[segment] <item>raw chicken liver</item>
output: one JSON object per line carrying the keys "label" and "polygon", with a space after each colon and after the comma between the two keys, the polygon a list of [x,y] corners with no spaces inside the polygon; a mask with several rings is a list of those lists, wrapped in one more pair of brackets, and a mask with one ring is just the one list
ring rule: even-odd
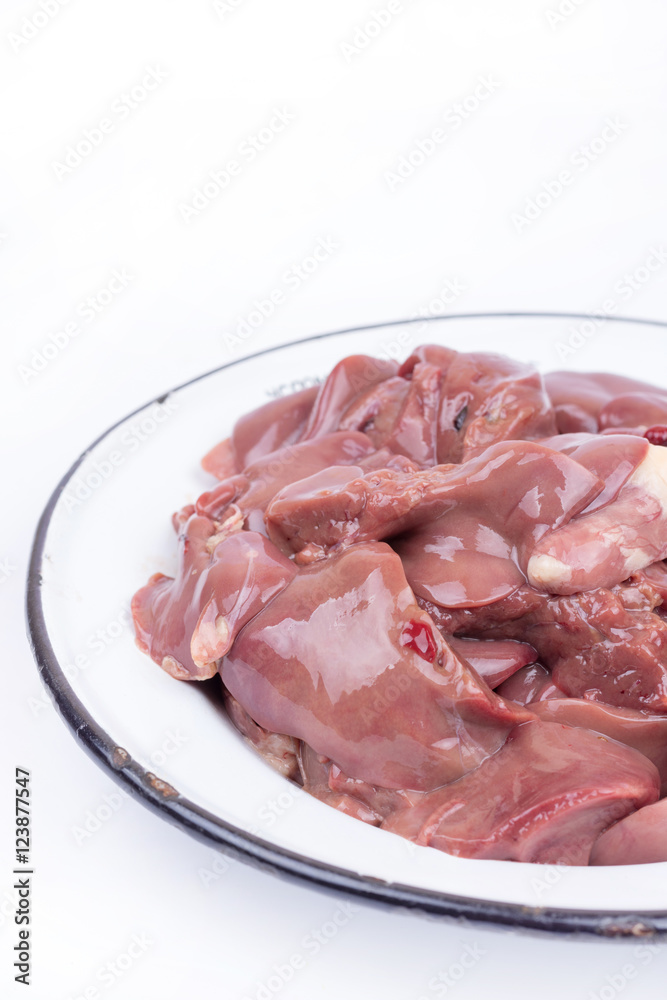
{"label": "raw chicken liver", "polygon": [[504,702],[447,646],[427,614],[418,607],[405,578],[399,557],[384,543],[358,544],[296,575],[289,586],[244,628],[220,667],[224,685],[262,728],[297,737],[333,760],[351,777],[388,788],[432,789],[463,775],[500,747],[515,722],[529,717],[524,709]]}
{"label": "raw chicken liver", "polygon": [[244,738],[273,768],[317,798],[351,817],[461,857],[578,865],[667,861],[667,724],[667,390],[616,375],[557,372],[543,378],[533,366],[494,354],[462,353],[440,345],[425,345],[402,363],[359,355],[342,359],[318,386],[270,402],[239,418],[230,435],[209,451],[201,463],[219,482],[174,516],[180,559],[175,579],[156,573],[132,600],[138,646],[177,679],[202,681],[220,675],[229,718]]}
{"label": "raw chicken liver", "polygon": [[659,778],[655,766],[638,752],[588,731],[555,724],[530,722],[513,729],[503,749],[465,777],[424,797],[416,806],[395,812],[384,824],[385,828],[398,832],[419,844],[428,845],[462,857],[574,865],[586,865],[597,836],[610,825],[658,799]]}

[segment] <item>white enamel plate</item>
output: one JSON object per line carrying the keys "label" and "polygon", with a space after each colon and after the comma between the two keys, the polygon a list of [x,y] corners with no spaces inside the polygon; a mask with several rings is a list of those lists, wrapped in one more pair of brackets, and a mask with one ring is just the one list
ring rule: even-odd
{"label": "white enamel plate", "polygon": [[128,611],[131,595],[155,572],[173,573],[176,549],[169,516],[212,484],[199,467],[199,458],[228,433],[237,417],[272,398],[318,382],[342,357],[356,352],[404,359],[418,343],[437,342],[461,350],[493,351],[536,362],[543,371],[566,368],[615,372],[667,386],[666,324],[565,315],[506,314],[417,320],[318,336],[230,363],[176,389],[125,418],[101,436],[66,474],[49,501],[36,533],[28,585],[28,630],[42,677],[75,737],[116,779],[162,816],[216,847],[261,867],[371,900],[448,916],[459,916],[545,930],[616,935],[667,934],[667,864],[606,868],[575,868],[459,859],[409,842],[336,812],[278,775],[249,748],[229,722],[222,707],[217,679],[204,684],[176,682],[136,649]]}

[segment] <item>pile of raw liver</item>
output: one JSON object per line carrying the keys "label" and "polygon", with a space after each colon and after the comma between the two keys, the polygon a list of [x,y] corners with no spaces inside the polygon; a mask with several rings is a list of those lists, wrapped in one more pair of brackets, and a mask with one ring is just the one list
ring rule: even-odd
{"label": "pile of raw liver", "polygon": [[181,559],[176,579],[157,574],[133,598],[138,646],[178,680],[204,680],[220,672],[229,713],[238,730],[283,774],[329,805],[371,824],[458,856],[577,865],[667,861],[667,726],[667,470],[667,391],[615,375],[558,373],[542,377],[534,368],[494,354],[465,354],[434,345],[421,347],[403,364],[358,355],[342,360],[320,386],[273,401],[238,420],[232,434],[202,460],[219,484],[174,516]]}

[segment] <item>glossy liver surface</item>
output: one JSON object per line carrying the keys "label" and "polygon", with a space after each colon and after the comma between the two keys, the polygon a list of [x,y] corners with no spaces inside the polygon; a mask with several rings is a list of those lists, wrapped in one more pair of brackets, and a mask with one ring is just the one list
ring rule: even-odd
{"label": "glossy liver surface", "polygon": [[463,857],[577,865],[667,862],[667,468],[667,390],[613,375],[557,372],[544,377],[529,365],[494,354],[463,354],[438,345],[424,345],[401,364],[359,355],[341,360],[320,386],[278,399],[239,419],[231,435],[205,455],[202,464],[219,482],[174,516],[180,562],[175,579],[156,573],[132,600],[138,646],[177,680],[220,678],[229,716],[247,741],[279,772],[334,808],[420,844]]}

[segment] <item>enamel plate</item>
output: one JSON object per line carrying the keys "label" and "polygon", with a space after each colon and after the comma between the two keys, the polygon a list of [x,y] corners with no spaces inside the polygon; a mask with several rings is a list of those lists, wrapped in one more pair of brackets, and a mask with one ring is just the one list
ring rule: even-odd
{"label": "enamel plate", "polygon": [[666,324],[571,315],[505,314],[422,319],[321,335],[228,363],[134,412],[99,437],[67,473],[51,497],[37,529],[28,582],[28,628],[39,670],[63,717],[85,749],[125,787],[162,816],[207,843],[257,866],[329,889],[444,916],[458,916],[542,930],[620,935],[667,933],[667,863],[613,868],[571,868],[456,858],[409,842],[346,816],[304,793],[265,764],[232,727],[222,708],[217,678],[204,684],[176,682],[136,649],[128,611],[131,597],[153,572],[174,573],[176,546],[169,516],[213,483],[198,465],[202,455],[229,433],[237,417],[275,397],[319,382],[337,361],[354,352],[403,359],[420,343],[437,342],[461,350],[493,351],[536,363],[542,371],[566,368],[615,372],[667,386]]}

